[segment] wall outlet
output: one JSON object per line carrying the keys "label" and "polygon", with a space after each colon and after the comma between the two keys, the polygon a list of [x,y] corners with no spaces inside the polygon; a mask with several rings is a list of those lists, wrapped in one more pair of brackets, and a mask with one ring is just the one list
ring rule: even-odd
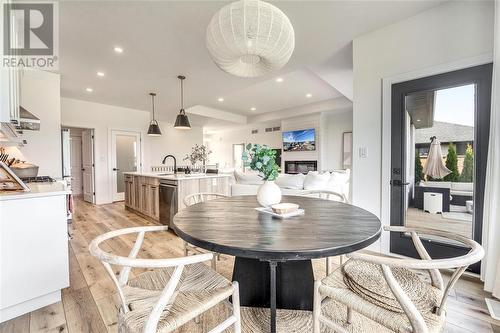
{"label": "wall outlet", "polygon": [[368,147],[359,147],[359,158],[364,159],[366,159],[368,155],[367,148]]}

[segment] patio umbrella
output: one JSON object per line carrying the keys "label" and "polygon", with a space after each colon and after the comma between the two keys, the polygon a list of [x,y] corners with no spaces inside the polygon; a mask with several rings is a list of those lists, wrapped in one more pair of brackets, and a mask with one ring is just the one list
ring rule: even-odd
{"label": "patio umbrella", "polygon": [[427,160],[425,165],[423,169],[424,174],[431,177],[435,179],[441,179],[452,172],[447,168],[443,162],[441,144],[439,140],[435,137],[430,138],[432,139]]}

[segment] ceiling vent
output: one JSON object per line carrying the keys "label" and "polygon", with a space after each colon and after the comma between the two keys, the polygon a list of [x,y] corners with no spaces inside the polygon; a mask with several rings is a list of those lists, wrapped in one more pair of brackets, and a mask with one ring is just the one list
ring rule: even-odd
{"label": "ceiling vent", "polygon": [[273,130],[273,128],[271,127],[267,128],[265,128],[265,132],[272,132]]}
{"label": "ceiling vent", "polygon": [[254,129],[250,132],[253,134],[257,134],[258,132],[258,130],[256,129]]}
{"label": "ceiling vent", "polygon": [[275,127],[274,128],[273,126],[272,131],[280,131],[281,129],[281,127],[279,126]]}

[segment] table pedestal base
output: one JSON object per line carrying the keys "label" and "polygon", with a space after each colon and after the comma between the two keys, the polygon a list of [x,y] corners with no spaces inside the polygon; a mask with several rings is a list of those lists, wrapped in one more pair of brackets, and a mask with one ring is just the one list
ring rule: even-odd
{"label": "table pedestal base", "polygon": [[313,306],[314,277],[311,260],[298,260],[282,262],[272,261],[262,261],[255,259],[236,257],[233,272],[233,281],[238,281],[240,286],[240,303],[242,306],[255,307],[267,307],[271,309],[271,332],[275,332],[276,322],[276,309],[312,310]]}

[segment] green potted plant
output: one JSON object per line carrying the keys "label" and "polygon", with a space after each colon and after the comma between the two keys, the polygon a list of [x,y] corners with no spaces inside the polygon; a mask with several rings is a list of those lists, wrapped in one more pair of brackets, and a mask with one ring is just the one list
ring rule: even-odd
{"label": "green potted plant", "polygon": [[253,145],[249,143],[246,147],[246,149],[243,153],[242,159],[245,166],[250,168],[259,172],[259,176],[263,178],[264,182],[259,188],[257,194],[257,200],[262,206],[266,207],[277,204],[281,201],[281,190],[274,182],[279,174],[279,167],[276,163],[276,151],[270,148],[266,145],[261,145],[257,144]]}

